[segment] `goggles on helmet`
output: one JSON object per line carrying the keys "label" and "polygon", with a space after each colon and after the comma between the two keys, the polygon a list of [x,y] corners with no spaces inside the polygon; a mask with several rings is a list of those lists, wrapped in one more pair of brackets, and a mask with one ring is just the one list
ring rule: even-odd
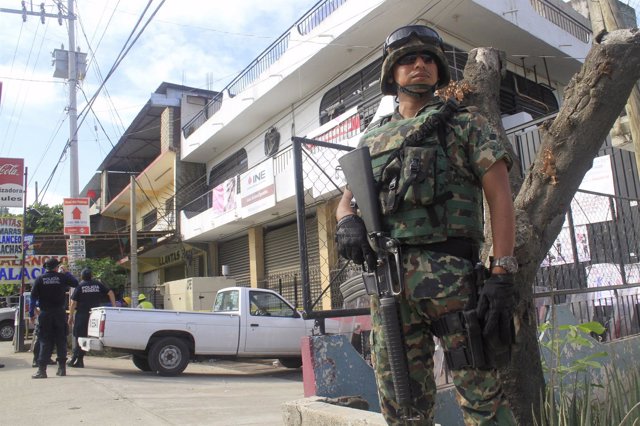
{"label": "goggles on helmet", "polygon": [[409,26],[401,27],[388,36],[383,46],[383,54],[386,56],[388,49],[394,49],[407,43],[408,40],[412,37],[416,37],[425,43],[434,44],[442,47],[443,42],[442,39],[436,31],[423,25],[411,25]]}

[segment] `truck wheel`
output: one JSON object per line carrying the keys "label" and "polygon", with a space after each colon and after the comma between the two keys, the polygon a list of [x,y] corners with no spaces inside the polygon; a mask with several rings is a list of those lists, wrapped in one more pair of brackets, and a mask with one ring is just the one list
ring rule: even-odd
{"label": "truck wheel", "polygon": [[164,337],[154,342],[152,345],[148,355],[148,363],[151,371],[155,371],[158,374],[164,376],[173,376],[178,375],[184,371],[189,361],[189,350],[185,341],[175,337]]}
{"label": "truck wheel", "polygon": [[132,356],[132,360],[135,366],[142,371],[146,372],[151,371],[147,357],[140,355],[135,354]]}
{"label": "truck wheel", "polygon": [[292,369],[299,368],[302,366],[302,359],[298,357],[296,358],[280,358],[279,361],[282,366]]}
{"label": "truck wheel", "polygon": [[8,320],[10,321],[5,321],[1,323],[0,324],[0,340],[5,341],[9,341],[13,339],[14,333],[15,331],[13,321]]}

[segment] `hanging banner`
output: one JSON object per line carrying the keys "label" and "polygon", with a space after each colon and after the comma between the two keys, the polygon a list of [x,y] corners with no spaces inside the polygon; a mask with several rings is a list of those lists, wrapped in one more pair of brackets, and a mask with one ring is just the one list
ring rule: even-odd
{"label": "hanging banner", "polygon": [[214,188],[212,191],[212,210],[218,215],[220,215],[236,209],[236,176],[228,179]]}
{"label": "hanging banner", "polygon": [[[32,283],[34,279],[45,272],[44,263],[51,258],[57,258],[64,264],[68,264],[68,258],[64,255],[36,255],[34,256],[25,256],[25,266],[24,264],[25,283]],[[22,258],[13,260],[0,259],[0,284],[20,284],[22,279],[21,270],[21,266]]]}
{"label": "hanging banner", "polygon": [[21,260],[24,247],[22,235],[23,231],[22,227],[23,223],[22,217],[16,216],[0,216],[0,261],[5,260],[13,261],[14,260]]}
{"label": "hanging banner", "polygon": [[275,186],[273,168],[273,158],[269,159],[259,164],[241,175],[241,194],[240,198],[241,212],[241,217],[246,218],[254,214],[275,206]]}
{"label": "hanging banner", "polygon": [[0,207],[23,207],[24,175],[24,159],[6,158],[0,158]]}

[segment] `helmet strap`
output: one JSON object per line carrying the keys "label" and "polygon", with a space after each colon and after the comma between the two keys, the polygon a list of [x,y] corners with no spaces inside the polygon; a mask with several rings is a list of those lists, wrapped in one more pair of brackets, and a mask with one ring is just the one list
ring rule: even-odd
{"label": "helmet strap", "polygon": [[[432,97],[435,91],[435,86],[430,85],[426,84],[420,84],[410,85],[403,87],[396,83],[397,91],[418,99]],[[418,89],[418,91],[413,89]]]}

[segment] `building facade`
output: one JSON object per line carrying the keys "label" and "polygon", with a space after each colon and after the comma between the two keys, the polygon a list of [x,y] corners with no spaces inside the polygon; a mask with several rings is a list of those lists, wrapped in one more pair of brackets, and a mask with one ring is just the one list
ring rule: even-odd
{"label": "building facade", "polygon": [[[508,73],[502,85],[500,101],[506,129],[559,110],[563,89],[580,66],[590,47],[591,35],[589,21],[562,1],[544,0],[465,0],[454,2],[411,0],[325,0],[318,3],[258,57],[191,120],[183,125],[181,135],[181,160],[202,164],[205,170],[206,187],[179,211],[182,237],[185,242],[205,245],[213,276],[227,271],[239,284],[273,288],[286,294],[300,285],[300,251],[296,216],[294,163],[292,158],[291,137],[300,136],[353,146],[361,133],[383,106],[393,108],[393,99],[382,99],[379,84],[383,40],[393,29],[407,24],[422,23],[436,28],[444,39],[453,79],[461,79],[468,51],[476,47],[491,46],[506,52]],[[305,167],[321,169],[314,182],[304,184],[305,198],[312,207],[305,211],[305,232],[311,279],[319,289],[324,289],[341,266],[333,242],[336,188],[313,188],[326,175],[339,175],[330,159],[324,166],[316,151],[310,148]],[[321,304],[325,308],[332,307],[331,297],[324,294]]]}

